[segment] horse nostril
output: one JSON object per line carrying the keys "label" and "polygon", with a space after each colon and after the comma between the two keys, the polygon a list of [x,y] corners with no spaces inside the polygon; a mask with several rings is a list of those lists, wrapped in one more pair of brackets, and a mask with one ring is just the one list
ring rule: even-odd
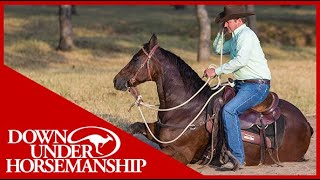
{"label": "horse nostril", "polygon": [[114,87],[115,89],[119,89],[119,80],[116,78],[113,79]]}
{"label": "horse nostril", "polygon": [[116,79],[115,77],[113,80],[113,84],[115,85],[117,80]]}
{"label": "horse nostril", "polygon": [[127,81],[125,79],[119,78],[115,78],[113,79],[114,87],[115,89],[123,91],[126,91],[128,87],[127,86]]}

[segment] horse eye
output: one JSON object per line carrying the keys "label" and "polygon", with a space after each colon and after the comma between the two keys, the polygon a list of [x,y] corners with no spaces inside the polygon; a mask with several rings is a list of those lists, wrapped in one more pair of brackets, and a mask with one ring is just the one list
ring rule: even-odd
{"label": "horse eye", "polygon": [[140,58],[136,57],[132,60],[137,61],[139,61],[139,59]]}

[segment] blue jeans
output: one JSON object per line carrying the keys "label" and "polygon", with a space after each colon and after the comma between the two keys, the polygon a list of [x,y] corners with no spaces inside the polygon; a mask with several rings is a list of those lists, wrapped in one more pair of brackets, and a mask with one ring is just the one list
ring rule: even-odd
{"label": "blue jeans", "polygon": [[266,84],[251,83],[235,81],[235,88],[236,96],[229,101],[223,108],[222,117],[224,128],[225,135],[227,143],[228,148],[233,155],[238,159],[241,164],[244,164],[245,158],[241,132],[240,125],[239,115],[244,112],[250,108],[255,106],[262,102],[266,98],[268,94],[270,89],[270,85]]}

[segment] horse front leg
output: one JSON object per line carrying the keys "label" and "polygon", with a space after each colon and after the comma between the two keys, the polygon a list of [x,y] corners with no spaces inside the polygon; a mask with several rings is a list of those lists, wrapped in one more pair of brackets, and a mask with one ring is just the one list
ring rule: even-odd
{"label": "horse front leg", "polygon": [[[180,138],[175,141],[171,143],[161,144],[161,150],[166,154],[179,161],[184,164],[188,164],[199,160],[202,158],[202,155],[206,148],[208,143],[209,137],[209,135],[204,125],[205,124],[202,125],[197,127],[193,129],[190,129],[183,134]],[[175,128],[162,128],[160,132],[159,133],[159,138],[163,141],[171,141],[179,136],[182,130],[181,129],[177,131],[177,129]]]}
{"label": "horse front leg", "polygon": [[[129,133],[134,135],[135,134],[139,134],[139,133],[144,135],[145,136],[150,140],[153,140],[154,139],[145,125],[145,123],[140,122],[136,122],[132,124],[128,127],[128,131]],[[152,134],[156,136],[156,123],[147,123],[149,128],[150,129]]]}
{"label": "horse front leg", "polygon": [[190,158],[187,158],[186,155],[176,150],[170,146],[165,146],[167,147],[164,147],[160,150],[164,153],[179,161],[184,164],[188,164],[190,162]]}
{"label": "horse front leg", "polygon": [[[155,141],[149,131],[146,127],[144,123],[138,122],[131,124],[128,128],[128,132],[138,139],[146,143],[159,150],[161,149],[159,144]],[[156,130],[156,124],[154,123],[147,123],[149,128],[150,128],[151,132],[151,133],[155,134]]]}

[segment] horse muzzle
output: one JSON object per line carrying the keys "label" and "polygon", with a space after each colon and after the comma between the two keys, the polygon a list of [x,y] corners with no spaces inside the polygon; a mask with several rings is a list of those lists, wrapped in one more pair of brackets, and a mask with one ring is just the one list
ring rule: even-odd
{"label": "horse muzzle", "polygon": [[114,88],[118,90],[125,91],[127,91],[129,87],[129,85],[128,80],[121,78],[117,78],[115,77],[113,81],[114,85]]}

